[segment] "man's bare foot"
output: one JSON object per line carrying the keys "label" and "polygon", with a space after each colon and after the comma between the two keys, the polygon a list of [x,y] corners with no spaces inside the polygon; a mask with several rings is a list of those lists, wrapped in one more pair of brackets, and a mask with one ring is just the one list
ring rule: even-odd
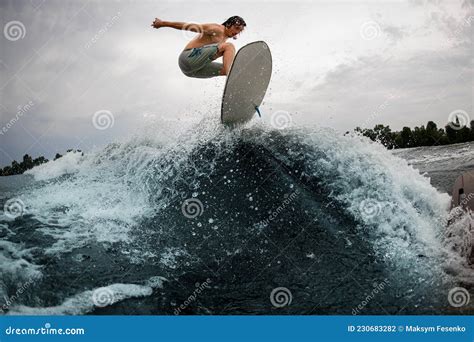
{"label": "man's bare foot", "polygon": [[222,68],[220,72],[220,75],[223,76],[227,76],[227,74],[225,70],[225,68]]}

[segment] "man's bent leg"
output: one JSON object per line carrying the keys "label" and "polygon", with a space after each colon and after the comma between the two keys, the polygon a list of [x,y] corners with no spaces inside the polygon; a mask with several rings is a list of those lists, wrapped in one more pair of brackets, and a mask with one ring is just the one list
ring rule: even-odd
{"label": "man's bent leg", "polygon": [[234,57],[235,57],[235,48],[233,44],[231,43],[223,43],[219,45],[219,48],[218,53],[221,53],[223,57],[223,67],[221,71],[221,75],[228,75],[230,71]]}
{"label": "man's bent leg", "polygon": [[199,78],[210,78],[222,75],[220,73],[223,67],[222,63],[215,62],[211,62],[202,68],[198,70],[191,73],[187,74],[188,77]]}

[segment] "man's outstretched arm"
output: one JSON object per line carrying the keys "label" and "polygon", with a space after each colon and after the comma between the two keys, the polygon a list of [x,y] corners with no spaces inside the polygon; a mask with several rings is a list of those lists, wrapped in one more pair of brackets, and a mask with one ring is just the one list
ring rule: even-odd
{"label": "man's outstretched arm", "polygon": [[212,34],[214,24],[199,24],[195,23],[177,22],[173,22],[165,21],[155,18],[155,19],[151,26],[158,29],[164,27],[168,27],[180,30],[185,30],[194,32],[199,33]]}
{"label": "man's outstretched arm", "polygon": [[161,20],[157,18],[155,18],[155,19],[151,26],[158,29],[158,28],[167,27],[173,28],[177,29],[182,30],[188,26],[190,25],[184,22],[170,22]]}

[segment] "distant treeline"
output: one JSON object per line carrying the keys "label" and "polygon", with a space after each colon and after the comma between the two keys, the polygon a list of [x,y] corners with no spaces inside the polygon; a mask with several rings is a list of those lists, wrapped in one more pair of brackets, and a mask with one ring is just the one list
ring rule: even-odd
{"label": "distant treeline", "polygon": [[[49,160],[42,156],[34,159],[26,153],[23,158],[22,162],[13,161],[10,166],[7,166],[0,170],[0,176],[8,176],[12,175],[21,174],[30,169],[41,164],[48,162]],[[62,156],[61,154],[57,153],[54,160],[61,158]],[[71,149],[66,152],[77,151]],[[78,152],[82,152],[79,149]]]}
{"label": "distant treeline", "polygon": [[413,128],[405,127],[400,131],[392,132],[389,126],[385,126],[381,124],[376,125],[373,129],[362,129],[358,127],[354,130],[358,132],[374,141],[378,141],[388,148],[391,149],[427,146],[444,145],[474,141],[474,120],[470,121],[470,127],[462,126],[456,118],[456,122],[452,122],[446,125],[444,129],[440,128],[432,121],[429,121],[426,126],[422,126]]}

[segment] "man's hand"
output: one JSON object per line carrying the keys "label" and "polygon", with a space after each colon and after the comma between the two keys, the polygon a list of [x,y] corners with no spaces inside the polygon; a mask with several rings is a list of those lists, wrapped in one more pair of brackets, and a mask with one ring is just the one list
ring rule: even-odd
{"label": "man's hand", "polygon": [[158,29],[165,26],[163,21],[158,18],[155,18],[154,22],[150,25],[153,27],[157,29]]}

